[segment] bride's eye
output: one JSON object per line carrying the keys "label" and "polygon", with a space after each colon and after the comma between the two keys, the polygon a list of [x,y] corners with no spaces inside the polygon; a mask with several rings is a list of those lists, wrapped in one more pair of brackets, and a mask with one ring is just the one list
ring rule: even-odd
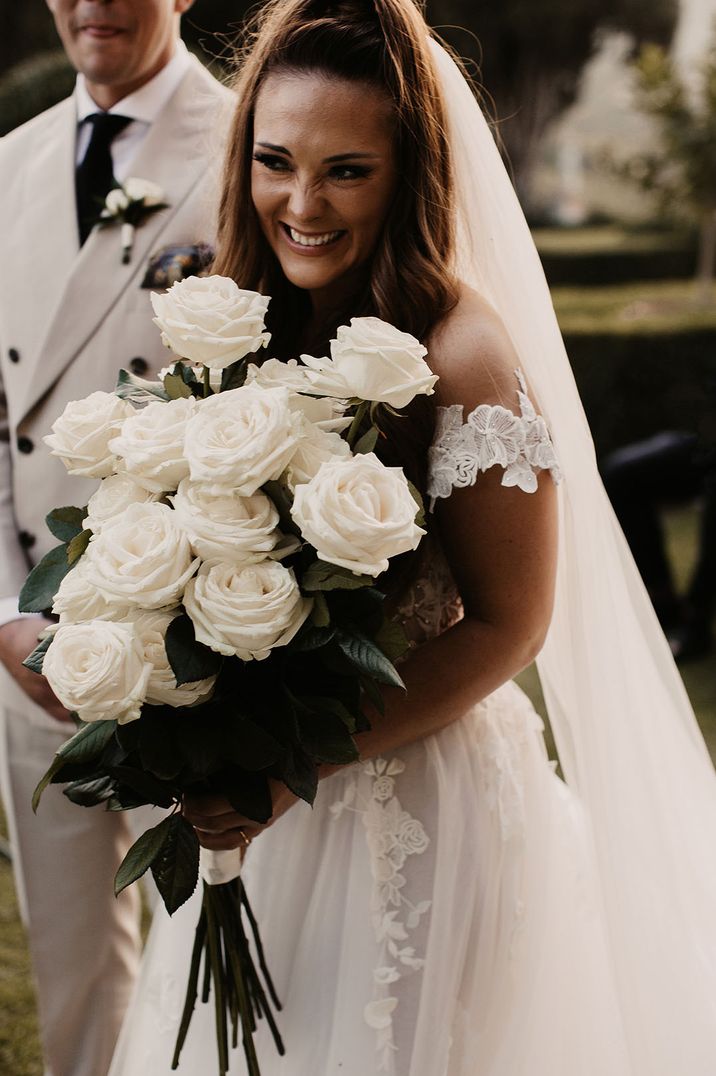
{"label": "bride's eye", "polygon": [[335,165],[330,172],[331,178],[342,180],[352,180],[365,178],[369,176],[373,170],[369,167],[357,165]]}
{"label": "bride's eye", "polygon": [[253,154],[253,159],[264,166],[271,171],[276,172],[289,171],[289,165],[285,158],[271,154],[257,152]]}

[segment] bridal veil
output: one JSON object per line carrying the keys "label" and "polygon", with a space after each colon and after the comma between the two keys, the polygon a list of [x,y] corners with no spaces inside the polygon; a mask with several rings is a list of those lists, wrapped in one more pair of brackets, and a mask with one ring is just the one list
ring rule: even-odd
{"label": "bridal veil", "polygon": [[532,390],[549,425],[564,478],[559,488],[560,552],[554,618],[538,666],[564,776],[583,807],[588,834],[598,865],[599,893],[626,1041],[634,1076],[706,1076],[716,1065],[716,778],[675,664],[600,481],[590,434],[557,323],[543,271],[521,209],[484,116],[461,71],[440,44],[430,42],[445,97],[457,187],[459,275],[490,301],[507,327]]}

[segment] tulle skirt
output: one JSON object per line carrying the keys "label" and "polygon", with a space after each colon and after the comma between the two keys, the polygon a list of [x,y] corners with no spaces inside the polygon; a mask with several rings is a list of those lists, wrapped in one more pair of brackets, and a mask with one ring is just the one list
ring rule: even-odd
{"label": "tulle skirt", "polygon": [[[386,757],[349,767],[321,783],[313,809],[299,803],[251,845],[242,876],[259,921],[269,964],[284,1009],[278,1018],[287,1053],[279,1058],[266,1027],[256,1035],[262,1076],[642,1076],[630,1063],[605,935],[588,833],[577,800],[555,774],[544,747],[542,724],[525,695],[510,682],[446,729]],[[119,1042],[110,1076],[168,1076],[181,1011],[199,902],[198,894],[172,918],[157,911],[144,958],[142,975]],[[178,1072],[187,1076],[209,1076],[217,1070],[213,1007],[198,1002]],[[242,1046],[233,1055],[231,1074],[245,1076]]]}

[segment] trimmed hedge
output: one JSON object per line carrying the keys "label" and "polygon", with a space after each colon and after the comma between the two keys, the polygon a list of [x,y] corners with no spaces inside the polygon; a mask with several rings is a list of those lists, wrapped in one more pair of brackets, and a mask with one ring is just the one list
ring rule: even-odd
{"label": "trimmed hedge", "polygon": [[665,249],[650,251],[605,251],[561,253],[540,251],[540,257],[550,286],[565,286],[618,284],[637,280],[682,279],[693,277],[696,269],[697,254],[693,246],[683,248]]}
{"label": "trimmed hedge", "polygon": [[694,431],[707,443],[716,444],[716,330],[696,330],[665,334],[616,335],[611,333],[565,335],[565,342],[593,435],[598,457],[620,446],[666,429]]}
{"label": "trimmed hedge", "polygon": [[62,49],[38,54],[13,66],[0,80],[0,135],[4,135],[71,94],[75,83],[75,73]]}

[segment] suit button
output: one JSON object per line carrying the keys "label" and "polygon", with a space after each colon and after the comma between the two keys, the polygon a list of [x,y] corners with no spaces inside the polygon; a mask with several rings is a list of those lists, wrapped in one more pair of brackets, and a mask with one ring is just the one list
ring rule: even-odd
{"label": "suit button", "polygon": [[14,347],[8,349],[8,356],[9,360],[13,363],[18,363],[20,360],[20,354],[18,350]]}
{"label": "suit button", "polygon": [[28,437],[23,435],[18,437],[17,442],[17,447],[20,452],[24,454],[30,454],[34,449],[34,442]]}
{"label": "suit button", "polygon": [[23,549],[30,549],[36,544],[36,536],[25,530],[21,530],[18,535],[19,543]]}
{"label": "suit button", "polygon": [[136,357],[131,360],[129,364],[131,372],[138,376],[145,374],[148,370],[149,366],[148,362],[142,357]]}

